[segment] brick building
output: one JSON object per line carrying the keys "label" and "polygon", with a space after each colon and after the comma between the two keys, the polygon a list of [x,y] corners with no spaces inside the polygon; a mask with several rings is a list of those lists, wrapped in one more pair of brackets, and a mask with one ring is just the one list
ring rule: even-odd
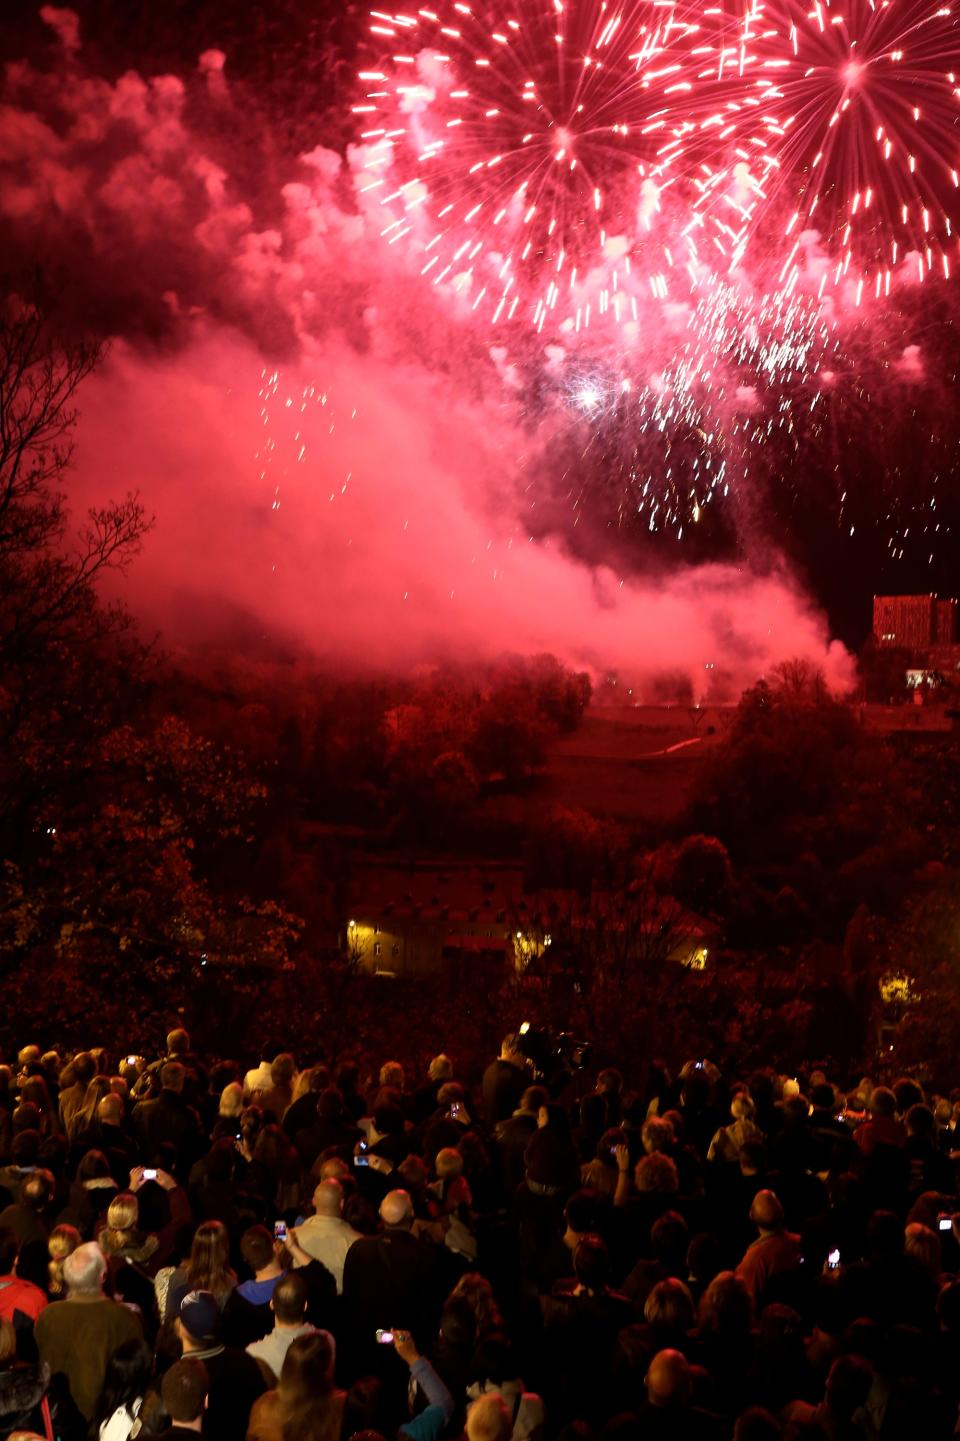
{"label": "brick building", "polygon": [[873,603],[873,638],[879,648],[896,649],[905,653],[907,687],[937,687],[948,681],[955,686],[960,685],[960,638],[958,634],[957,600],[940,598],[933,593],[926,595],[902,596],[875,596]]}
{"label": "brick building", "polygon": [[878,644],[898,647],[913,651],[921,651],[937,646],[952,646],[956,641],[956,621],[957,601],[953,599],[942,600],[932,593],[928,595],[908,596],[875,596],[873,604],[873,634]]}
{"label": "brick building", "polygon": [[[494,980],[510,969],[521,971],[552,944],[551,917],[569,930],[582,923],[580,901],[574,894],[555,890],[532,897],[523,894],[523,873],[516,867],[477,864],[443,870],[427,865],[402,868],[377,863],[358,867],[341,942],[358,968],[380,975],[429,977],[447,973],[471,975],[475,983],[485,970]],[[703,969],[717,938],[717,926],[671,902],[664,902],[663,914],[651,915],[645,923],[657,934],[668,923],[669,942],[664,957],[694,969]]]}

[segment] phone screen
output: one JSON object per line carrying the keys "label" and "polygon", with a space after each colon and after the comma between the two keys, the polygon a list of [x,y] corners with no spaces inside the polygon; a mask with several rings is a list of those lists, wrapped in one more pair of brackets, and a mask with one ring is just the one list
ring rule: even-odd
{"label": "phone screen", "polygon": [[952,1217],[948,1216],[941,1216],[939,1219],[939,1230],[942,1232],[949,1232],[952,1228]]}
{"label": "phone screen", "polygon": [[356,1155],[354,1158],[354,1167],[369,1167],[370,1163],[369,1157],[365,1155]]}
{"label": "phone screen", "polygon": [[157,1170],[153,1168],[145,1168],[143,1172],[143,1179],[146,1181],[154,1181],[157,1177]]}
{"label": "phone screen", "polygon": [[840,1265],[840,1253],[839,1249],[833,1249],[828,1254],[828,1269],[838,1269]]}
{"label": "phone screen", "polygon": [[287,1224],[283,1221],[276,1221],[274,1229],[275,1239],[279,1241],[286,1241],[288,1233]]}
{"label": "phone screen", "polygon": [[378,1344],[393,1344],[394,1340],[394,1332],[391,1330],[377,1329],[376,1334],[376,1340]]}

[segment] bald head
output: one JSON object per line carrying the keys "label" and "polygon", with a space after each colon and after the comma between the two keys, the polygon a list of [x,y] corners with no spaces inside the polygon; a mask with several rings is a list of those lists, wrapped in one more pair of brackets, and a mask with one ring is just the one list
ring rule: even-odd
{"label": "bald head", "polygon": [[750,1216],[751,1221],[762,1231],[774,1231],[783,1226],[783,1209],[775,1193],[771,1190],[767,1189],[758,1192],[755,1196],[751,1207]]}
{"label": "bald head", "polygon": [[124,1104],[120,1095],[111,1091],[100,1102],[98,1106],[98,1119],[102,1124],[116,1126],[120,1126],[124,1116]]}
{"label": "bald head", "polygon": [[646,1382],[648,1398],[652,1405],[663,1407],[681,1407],[689,1404],[691,1389],[690,1367],[685,1357],[676,1349],[665,1349],[655,1355],[647,1371]]}
{"label": "bald head", "polygon": [[332,1177],[321,1182],[314,1191],[313,1200],[314,1209],[317,1216],[330,1217],[338,1217],[341,1213],[343,1201],[343,1189],[339,1181]]}
{"label": "bald head", "polygon": [[404,1190],[397,1189],[389,1192],[382,1201],[379,1214],[385,1226],[396,1228],[409,1229],[414,1218],[413,1207],[409,1194]]}

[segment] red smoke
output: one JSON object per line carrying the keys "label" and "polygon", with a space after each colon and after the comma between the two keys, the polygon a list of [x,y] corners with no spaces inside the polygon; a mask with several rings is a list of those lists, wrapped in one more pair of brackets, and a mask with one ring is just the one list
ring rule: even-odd
{"label": "red smoke", "polygon": [[124,76],[113,85],[81,70],[70,12],[48,12],[62,43],[45,73],[21,64],[8,69],[0,114],[0,227],[14,260],[36,255],[63,268],[78,318],[102,317],[116,339],[110,359],[82,396],[77,465],[78,501],[139,489],[158,523],[125,586],[139,610],[191,635],[200,615],[212,626],[234,613],[342,662],[411,663],[437,656],[549,650],[580,665],[621,669],[634,680],[662,670],[685,671],[699,696],[711,664],[745,685],[781,658],[802,654],[824,665],[836,685],[849,678],[847,653],[829,644],[823,620],[786,578],[725,566],[699,567],[649,579],[588,567],[568,556],[561,539],[532,542],[524,520],[527,480],[538,450],[488,356],[478,359],[437,309],[427,311],[400,272],[384,273],[384,249],[352,209],[339,158],[321,147],[302,159],[295,174],[268,181],[235,146],[229,80],[218,52],[206,52],[192,78]]}

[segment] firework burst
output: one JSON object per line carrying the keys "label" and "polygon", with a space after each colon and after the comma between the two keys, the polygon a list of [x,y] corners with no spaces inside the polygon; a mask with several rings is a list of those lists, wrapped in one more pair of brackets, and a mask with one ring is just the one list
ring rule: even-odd
{"label": "firework burst", "polygon": [[858,302],[866,284],[879,296],[889,294],[892,279],[903,266],[919,281],[931,274],[950,275],[960,201],[960,28],[951,7],[919,4],[914,0],[750,0],[743,19],[738,70],[745,86],[738,153],[757,172],[740,250],[772,208],[784,221],[784,267],[790,268],[802,230],[817,229],[832,263],[823,269],[819,288],[852,280]]}
{"label": "firework burst", "polygon": [[[463,3],[447,3],[407,15],[373,12],[369,35],[378,59],[360,74],[365,93],[354,109],[364,119],[365,171],[359,189],[379,217],[385,241],[413,245],[423,277],[458,291],[470,307],[497,321],[512,319],[580,331],[606,315],[619,322],[637,318],[639,301],[689,292],[711,274],[717,256],[702,257],[697,226],[683,226],[711,176],[712,158],[727,138],[726,116],[716,97],[724,66],[724,15],[675,0],[628,0],[617,6],[602,0],[537,0],[496,16]],[[734,74],[735,47],[726,59]]]}

